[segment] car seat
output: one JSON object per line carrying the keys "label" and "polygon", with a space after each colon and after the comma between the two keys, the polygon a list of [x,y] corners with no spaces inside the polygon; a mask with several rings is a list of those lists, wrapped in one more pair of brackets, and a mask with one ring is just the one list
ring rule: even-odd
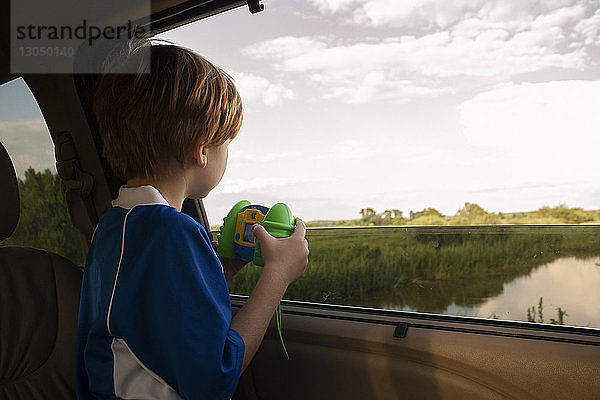
{"label": "car seat", "polygon": [[[63,257],[42,249],[17,246],[0,246],[0,399],[75,399],[74,358],[82,269]],[[17,179],[12,162],[4,146],[0,142],[0,241],[10,238],[15,229],[19,219],[20,203]]]}

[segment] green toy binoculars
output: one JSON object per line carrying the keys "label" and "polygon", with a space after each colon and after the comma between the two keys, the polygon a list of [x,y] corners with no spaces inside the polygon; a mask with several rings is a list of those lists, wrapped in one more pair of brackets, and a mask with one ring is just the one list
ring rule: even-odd
{"label": "green toy binoculars", "polygon": [[218,235],[217,253],[219,257],[249,261],[253,261],[254,265],[264,266],[259,243],[255,239],[252,229],[253,224],[260,224],[265,227],[266,231],[276,238],[282,238],[289,237],[295,230],[295,220],[289,208],[283,203],[278,203],[270,208],[260,205],[252,204],[245,199],[235,204],[228,214],[223,220],[223,224]]}

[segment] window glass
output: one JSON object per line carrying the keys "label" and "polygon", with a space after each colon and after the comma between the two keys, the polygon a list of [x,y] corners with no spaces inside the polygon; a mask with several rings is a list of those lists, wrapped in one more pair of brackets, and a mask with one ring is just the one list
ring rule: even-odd
{"label": "window glass", "polygon": [[19,78],[0,86],[0,140],[10,155],[17,174],[20,198],[20,218],[16,229],[11,237],[1,242],[1,245],[13,245],[39,248],[57,253],[69,259],[78,265],[83,265],[82,243],[79,234],[71,224],[61,189],[61,183],[56,171],[53,144],[39,107],[24,80]]}
{"label": "window glass", "polygon": [[[419,2],[313,0],[265,1],[265,11],[252,16],[245,7],[161,34],[161,38],[192,48],[233,75],[244,102],[244,124],[237,138],[232,142],[226,175],[205,201],[210,221],[219,222],[239,199],[269,206],[282,201],[313,228],[307,233],[311,250],[307,274],[289,288],[285,298],[426,312],[596,327],[600,324],[600,252],[600,182],[597,178],[600,114],[596,110],[600,87],[600,3],[571,0],[556,2],[426,0]],[[230,282],[231,293],[249,294],[261,270],[248,267]]]}

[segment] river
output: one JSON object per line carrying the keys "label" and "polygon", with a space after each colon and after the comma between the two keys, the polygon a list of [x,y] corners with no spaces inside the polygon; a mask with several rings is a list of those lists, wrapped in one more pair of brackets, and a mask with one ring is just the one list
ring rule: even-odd
{"label": "river", "polygon": [[[549,323],[551,318],[558,320],[557,311],[559,307],[567,313],[564,317],[564,325],[600,328],[600,257],[581,258],[563,257],[538,267],[526,274],[503,284],[500,293],[481,298],[466,298],[458,296],[445,309],[438,309],[436,302],[437,295],[430,295],[437,291],[462,290],[464,283],[452,282],[434,284],[430,283],[421,283],[409,293],[422,299],[417,306],[411,306],[411,300],[406,298],[407,292],[396,293],[397,299],[392,292],[380,297],[374,305],[382,308],[426,312],[433,312],[443,314],[524,321],[528,321],[527,308],[535,307],[536,321],[539,322],[538,307],[539,300],[543,297],[543,314],[544,322]],[[428,303],[421,301],[428,298],[432,300]],[[484,279],[497,279],[491,276]],[[429,296],[422,296],[428,292]]]}

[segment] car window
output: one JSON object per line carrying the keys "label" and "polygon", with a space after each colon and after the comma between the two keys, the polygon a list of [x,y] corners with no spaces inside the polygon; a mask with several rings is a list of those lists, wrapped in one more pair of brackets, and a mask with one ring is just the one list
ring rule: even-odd
{"label": "car window", "polygon": [[18,78],[0,86],[0,141],[7,150],[11,158],[17,174],[20,198],[20,215],[17,227],[11,237],[1,242],[2,246],[11,245],[34,247],[54,252],[69,259],[77,265],[83,265],[82,243],[80,235],[71,224],[61,189],[61,182],[55,167],[54,148],[48,129],[36,101],[24,80]]}
{"label": "car window", "polygon": [[[595,107],[600,90],[599,3],[570,0],[562,2],[448,2],[437,0],[415,2],[311,0],[303,1],[265,1],[265,11],[251,16],[245,7],[164,33],[161,37],[195,50],[233,75],[244,102],[244,122],[238,137],[231,143],[229,164],[223,180],[204,201],[212,224],[218,223],[239,199],[269,206],[282,201],[309,224],[309,270],[285,292],[288,299],[487,318],[600,327],[600,182],[596,177],[600,116]],[[261,271],[256,266],[243,271],[230,282],[231,293],[249,294]]]}

